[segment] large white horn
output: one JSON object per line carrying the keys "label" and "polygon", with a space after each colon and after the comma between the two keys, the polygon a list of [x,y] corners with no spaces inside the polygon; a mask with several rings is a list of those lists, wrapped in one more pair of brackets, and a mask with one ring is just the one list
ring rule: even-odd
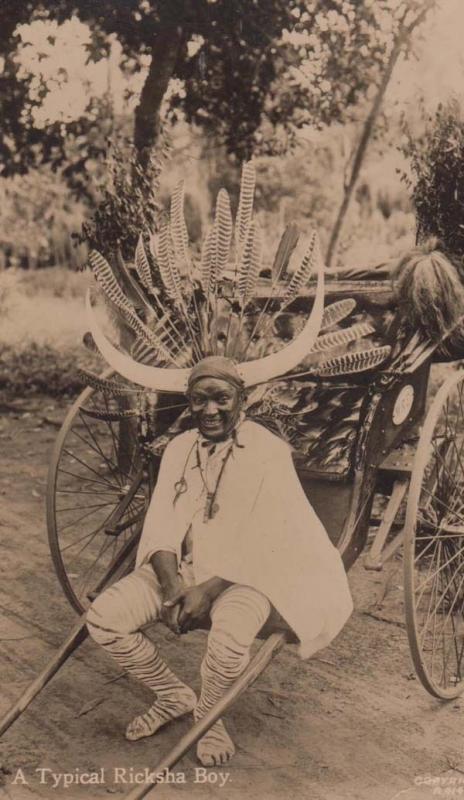
{"label": "large white horn", "polygon": [[296,338],[281,350],[259,359],[242,363],[236,367],[246,386],[253,386],[283,375],[298,365],[310,351],[318,335],[322,321],[324,302],[324,265],[320,256],[316,262],[317,276],[317,286],[312,310],[304,328]]}
{"label": "large white horn", "polygon": [[154,390],[179,393],[184,393],[187,388],[188,377],[190,373],[190,368],[161,368],[143,365],[134,360],[114,347],[106,337],[101,328],[91,304],[89,289],[86,296],[86,306],[89,325],[94,341],[103,357],[116,371],[127,379],[146,388]]}

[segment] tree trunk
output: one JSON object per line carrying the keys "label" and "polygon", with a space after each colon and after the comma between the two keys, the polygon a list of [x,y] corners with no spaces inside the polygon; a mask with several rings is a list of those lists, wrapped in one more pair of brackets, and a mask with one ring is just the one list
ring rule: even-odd
{"label": "tree trunk", "polygon": [[428,0],[423,10],[410,24],[401,26],[394,44],[384,73],[370,111],[365,121],[363,128],[354,156],[350,177],[344,188],[344,195],[330,237],[326,255],[326,266],[330,267],[334,258],[343,224],[359,177],[360,172],[375,125],[379,113],[396,64],[403,48],[407,45],[414,30],[423,20],[434,4],[434,0]]}
{"label": "tree trunk", "polygon": [[182,19],[180,8],[183,4],[179,2],[179,13],[175,14],[171,13],[168,19],[160,22],[160,30],[153,44],[151,60],[147,77],[141,91],[139,103],[135,110],[134,139],[134,144],[138,153],[140,165],[144,166],[148,163],[152,149],[156,143],[160,130],[160,110],[162,101],[173,73],[178,56],[183,34]]}

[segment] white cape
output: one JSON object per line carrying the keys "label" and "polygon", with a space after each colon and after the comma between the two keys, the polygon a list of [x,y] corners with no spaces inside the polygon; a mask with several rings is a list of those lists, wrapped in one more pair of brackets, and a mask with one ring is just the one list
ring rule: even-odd
{"label": "white cape", "polygon": [[[193,561],[197,583],[213,575],[235,583],[248,585],[265,594],[300,639],[300,654],[304,659],[329,644],[342,628],[352,612],[353,605],[342,560],[305,495],[295,470],[288,445],[258,424],[247,420],[239,427],[238,440],[241,447],[235,447],[226,465],[217,496],[218,510],[214,518],[205,522],[197,515],[194,526]],[[192,430],[177,436],[167,447],[162,459],[158,480],[147,514],[137,556],[137,566],[145,562],[158,550],[172,550],[180,558],[182,542],[190,525],[203,489],[195,454],[198,431]],[[184,474],[188,489],[174,503],[175,486]]]}

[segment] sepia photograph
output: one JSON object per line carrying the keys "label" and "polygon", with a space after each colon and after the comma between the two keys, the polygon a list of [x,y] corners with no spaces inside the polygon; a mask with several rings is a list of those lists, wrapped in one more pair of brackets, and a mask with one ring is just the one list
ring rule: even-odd
{"label": "sepia photograph", "polygon": [[0,0],[0,800],[83,800],[160,798],[194,800],[414,800],[463,797],[464,637],[464,0]]}

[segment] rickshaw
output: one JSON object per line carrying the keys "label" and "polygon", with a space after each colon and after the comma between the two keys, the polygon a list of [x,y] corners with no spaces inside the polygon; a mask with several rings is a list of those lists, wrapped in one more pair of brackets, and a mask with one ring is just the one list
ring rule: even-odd
{"label": "rickshaw", "polygon": [[[434,697],[449,701],[463,692],[464,617],[464,374],[457,367],[441,386],[427,409],[427,392],[432,364],[459,360],[461,353],[449,345],[447,337],[431,340],[418,331],[409,331],[397,320],[395,287],[387,271],[327,271],[323,328],[336,347],[347,344],[353,321],[372,342],[372,348],[341,353],[288,376],[284,387],[279,383],[250,400],[248,414],[282,435],[294,446],[294,462],[303,488],[349,569],[366,549],[372,524],[378,526],[365,558],[365,567],[378,570],[403,548],[406,626],[413,664],[421,683]],[[8,728],[86,636],[85,610],[102,588],[132,570],[145,512],[156,481],[161,455],[168,438],[188,426],[185,396],[147,391],[107,371],[100,376],[87,375],[88,385],[71,406],[56,440],[48,472],[47,519],[51,556],[64,594],[80,618],[56,656],[0,723],[0,735]],[[284,633],[272,633],[232,689],[178,744],[154,770],[155,774],[172,767],[258,676],[286,641]],[[315,284],[300,288],[282,315],[276,317],[275,304],[283,285],[260,278],[255,291],[256,312],[278,318],[279,338],[285,341],[311,309],[316,291]],[[379,494],[386,498],[381,519],[373,520],[373,501]],[[138,786],[129,797],[143,797],[154,785]],[[225,297],[231,286],[226,280],[221,291]],[[294,391],[288,394],[288,378]]]}

